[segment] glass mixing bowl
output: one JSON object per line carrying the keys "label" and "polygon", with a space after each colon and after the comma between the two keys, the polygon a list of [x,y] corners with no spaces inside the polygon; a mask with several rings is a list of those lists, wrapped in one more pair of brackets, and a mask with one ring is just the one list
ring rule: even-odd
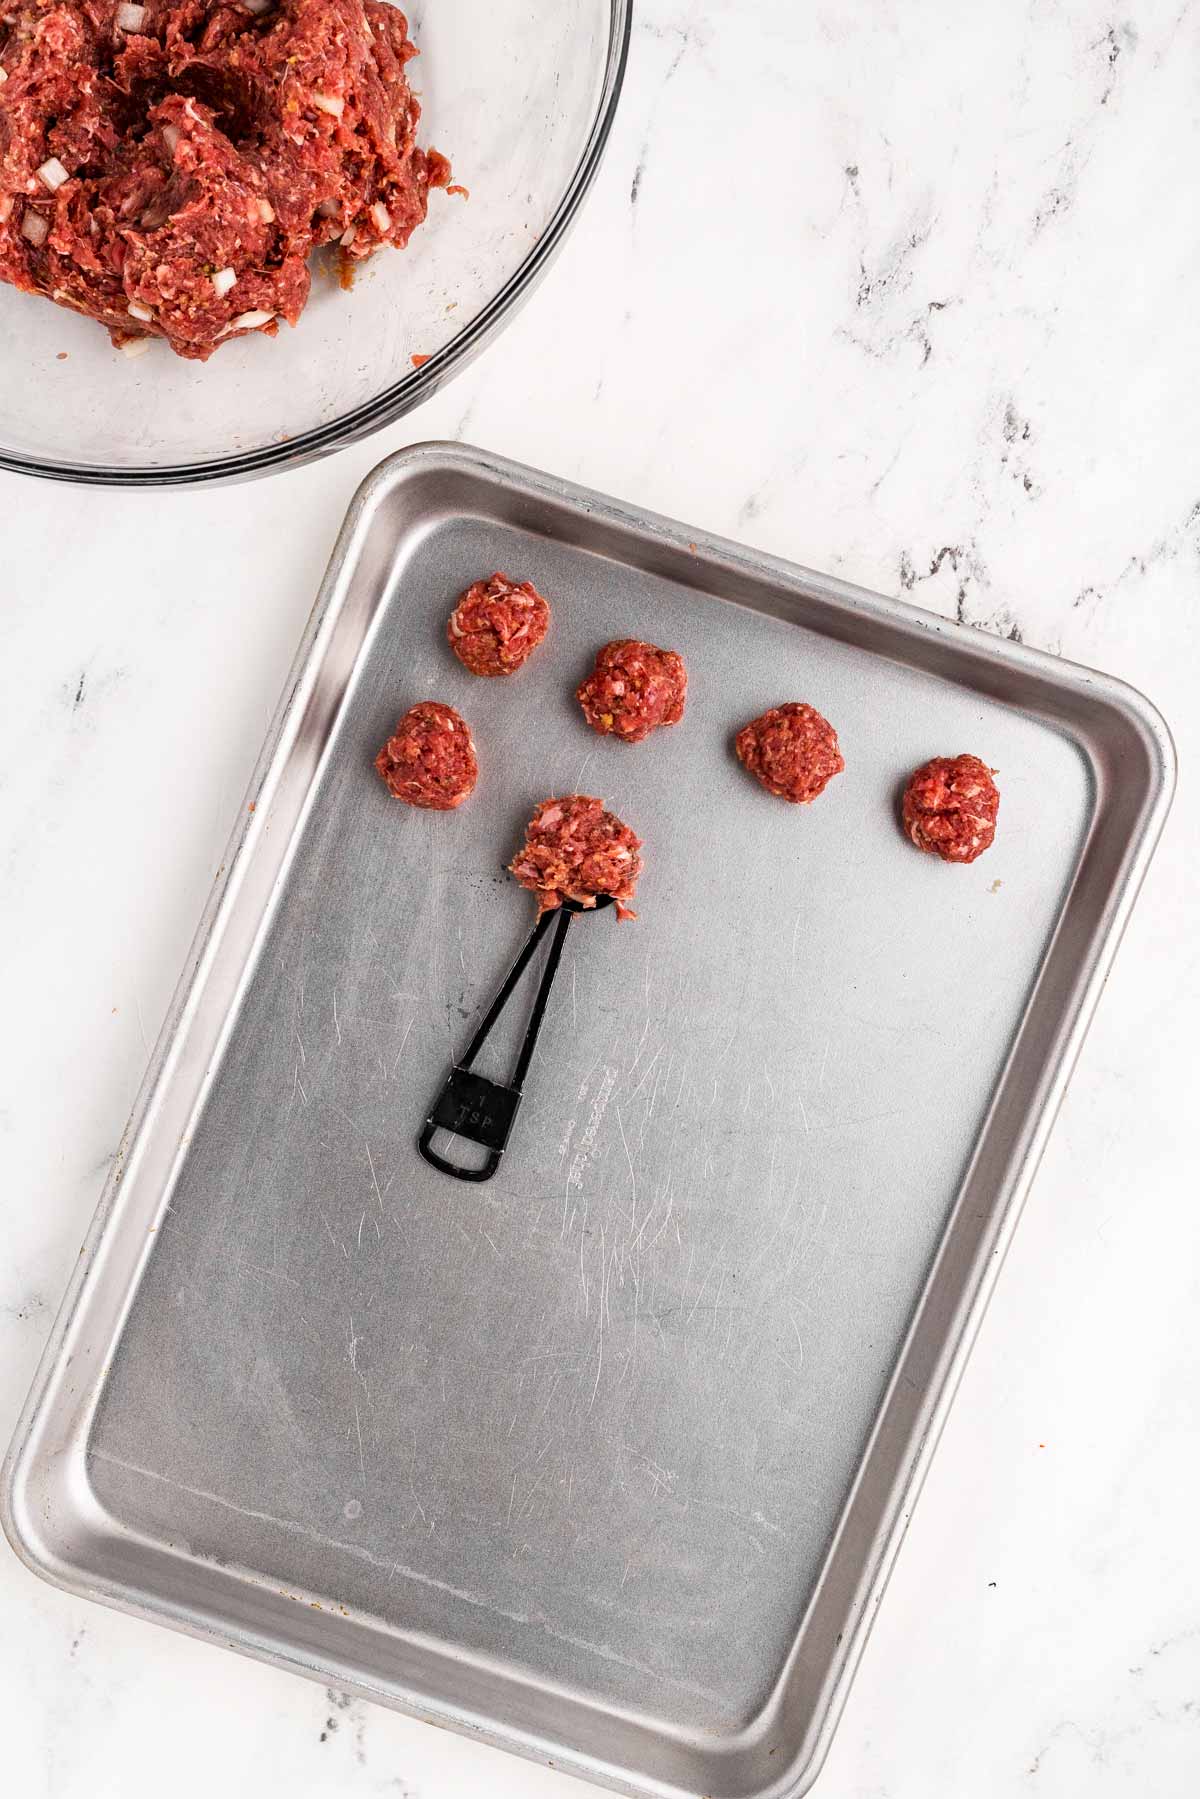
{"label": "glass mixing bowl", "polygon": [[297,328],[237,339],[203,365],[176,358],[162,342],[134,360],[113,349],[102,326],[0,283],[0,468],[78,482],[124,485],[190,483],[244,477],[313,459],[390,423],[425,399],[478,352],[548,266],[596,172],[617,104],[628,49],[630,0],[413,0],[404,9],[421,56],[408,69],[424,110],[418,140],[447,154],[470,199],[433,191],[427,220],[403,251],[384,249],[359,268],[351,292],[340,289],[335,267],[316,257],[311,297]]}

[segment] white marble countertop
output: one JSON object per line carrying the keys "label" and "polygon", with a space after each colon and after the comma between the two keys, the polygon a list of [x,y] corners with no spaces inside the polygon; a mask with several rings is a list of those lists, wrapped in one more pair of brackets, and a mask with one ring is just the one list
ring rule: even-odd
{"label": "white marble countertop", "polygon": [[[6,1026],[1,1054],[0,1439],[10,1432],[106,1173],[349,496],[370,465],[406,440],[459,437],[1117,674],[1147,691],[1176,729],[1183,773],[1175,809],[1046,1157],[817,1790],[824,1799],[1190,1799],[1200,1788],[1200,1609],[1195,1498],[1200,1467],[1200,1213],[1196,1135],[1200,803],[1190,774],[1200,750],[1200,495],[1195,426],[1200,385],[1194,180],[1200,146],[1200,8],[1170,0],[1115,11],[1095,0],[966,9],[943,0],[870,0],[866,6],[649,2],[640,6],[625,100],[600,182],[565,253],[518,321],[470,373],[404,425],[316,467],[224,492],[127,495],[0,481],[6,531],[0,713],[0,910]],[[0,1551],[0,1718],[7,1789],[25,1799],[344,1795],[569,1799],[578,1783],[51,1590]]]}

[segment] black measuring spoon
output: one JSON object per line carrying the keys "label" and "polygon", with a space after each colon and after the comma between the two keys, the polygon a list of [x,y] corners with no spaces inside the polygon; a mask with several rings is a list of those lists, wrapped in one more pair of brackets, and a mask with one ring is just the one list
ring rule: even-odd
{"label": "black measuring spoon", "polygon": [[[442,1172],[464,1181],[479,1182],[492,1178],[499,1166],[523,1095],[523,1087],[569,927],[575,915],[593,913],[615,904],[613,895],[599,895],[591,906],[569,899],[540,916],[461,1059],[455,1062],[418,1138],[418,1150],[425,1160]],[[471,1066],[545,936],[553,926],[552,941],[520,1052],[509,1084],[502,1085],[473,1072]],[[452,1163],[432,1148],[433,1137],[441,1129],[488,1148],[489,1155],[481,1167],[471,1168]]]}

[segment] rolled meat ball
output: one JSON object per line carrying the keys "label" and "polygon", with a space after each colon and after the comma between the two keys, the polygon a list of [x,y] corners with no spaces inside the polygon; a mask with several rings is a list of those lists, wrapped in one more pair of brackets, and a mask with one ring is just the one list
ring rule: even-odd
{"label": "rolled meat ball", "polygon": [[530,582],[517,583],[498,571],[487,579],[474,582],[460,597],[446,627],[450,648],[470,673],[485,677],[509,676],[520,669],[547,634],[551,615],[548,603]]}
{"label": "rolled meat ball", "polygon": [[951,863],[970,864],[994,842],[1000,797],[992,770],[976,755],[962,754],[952,757],[933,758],[915,771],[907,781],[902,802],[902,821],[905,832],[918,849]]}
{"label": "rolled meat ball", "polygon": [[446,811],[455,809],[473,792],[478,776],[477,757],[469,726],[452,707],[435,701],[425,701],[413,706],[398,723],[394,732],[377,756],[374,765],[392,796],[418,808]]}
{"label": "rolled meat ball", "polygon": [[684,714],[688,674],[679,654],[640,640],[615,640],[598,651],[593,671],[576,691],[587,723],[601,735],[611,735],[626,743],[639,743],[658,727],[676,725]]}
{"label": "rolled meat ball", "polygon": [[803,703],[787,703],[769,710],[743,727],[736,739],[736,754],[746,768],[769,792],[793,804],[810,803],[845,766],[834,728],[813,706]]}

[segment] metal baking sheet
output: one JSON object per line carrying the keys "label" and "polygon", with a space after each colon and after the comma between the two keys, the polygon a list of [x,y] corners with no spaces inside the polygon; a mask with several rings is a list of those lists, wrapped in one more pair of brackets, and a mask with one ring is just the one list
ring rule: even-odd
{"label": "metal baking sheet", "polygon": [[[1174,775],[1169,735],[1153,707],[1121,684],[462,448],[433,444],[386,461],[356,497],[199,941],[7,1468],[5,1527],[28,1564],[63,1585],[640,1795],[783,1799],[814,1779],[954,1383],[1167,807]],[[535,801],[574,789],[599,793],[647,842],[638,922],[577,921],[502,1172],[485,1187],[449,1181],[418,1159],[414,1138],[448,1065],[530,924],[530,900],[501,873]],[[906,845],[894,816],[898,783],[917,762],[967,748],[999,768],[1003,799],[996,846],[973,867],[950,869]],[[571,695],[600,642],[633,633],[679,649],[692,678],[685,722],[633,749],[592,736]],[[389,802],[370,762],[400,710],[435,694],[464,710],[480,744],[481,784],[460,814],[422,814]],[[445,650],[443,623],[456,592],[494,567],[531,579],[554,601],[552,637],[516,681],[473,681]],[[731,757],[734,728],[783,698],[807,698],[837,723],[848,768],[816,805],[791,809],[761,792]]]}

